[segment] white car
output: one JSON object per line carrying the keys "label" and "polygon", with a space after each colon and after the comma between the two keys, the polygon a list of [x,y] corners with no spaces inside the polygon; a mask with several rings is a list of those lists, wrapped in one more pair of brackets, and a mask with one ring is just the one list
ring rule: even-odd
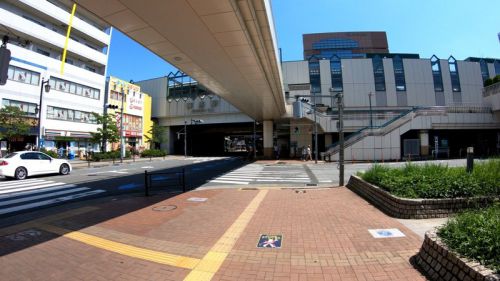
{"label": "white car", "polygon": [[66,175],[70,173],[72,169],[70,163],[64,159],[55,159],[43,153],[35,151],[21,151],[15,152],[9,154],[3,158],[0,158],[0,176],[11,177],[21,180],[31,176],[45,174],[58,173],[62,175]]}

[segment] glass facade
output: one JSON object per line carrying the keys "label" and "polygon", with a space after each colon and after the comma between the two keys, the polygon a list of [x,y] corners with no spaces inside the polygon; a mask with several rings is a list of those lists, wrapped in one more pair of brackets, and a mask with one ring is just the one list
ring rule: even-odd
{"label": "glass facade", "polygon": [[499,60],[495,60],[494,63],[495,75],[500,75],[500,62]]}
{"label": "glass facade", "polygon": [[487,62],[485,60],[481,59],[479,63],[480,63],[481,74],[484,81],[489,78],[489,72]]}
{"label": "glass facade", "polygon": [[319,60],[315,57],[314,56],[309,59],[309,72],[311,88],[311,93],[320,93],[321,91],[320,67],[320,65]]}
{"label": "glass facade", "polygon": [[395,56],[392,61],[393,61],[394,74],[395,78],[395,86],[397,91],[406,91],[405,75],[403,61],[401,57],[399,56]]}
{"label": "glass facade", "polygon": [[343,91],[342,69],[341,63],[341,59],[338,56],[333,56],[330,60],[331,81],[332,85],[332,90],[338,92]]}
{"label": "glass facade", "polygon": [[373,72],[374,73],[375,89],[377,91],[384,91],[386,90],[385,79],[383,60],[380,56],[375,56],[372,58]]}
{"label": "glass facade", "polygon": [[452,91],[455,92],[459,92],[461,91],[460,82],[459,76],[457,63],[454,57],[452,56],[449,57],[448,62],[449,68],[451,81],[452,87]]}
{"label": "glass facade", "polygon": [[437,92],[442,92],[444,91],[443,86],[442,75],[439,58],[438,58],[434,55],[430,58],[432,73],[433,74],[434,90]]}
{"label": "glass facade", "polygon": [[312,48],[316,50],[323,49],[349,49],[358,48],[359,46],[358,42],[354,40],[350,39],[336,38],[328,38],[330,39],[325,39],[319,40],[319,41],[312,44]]}

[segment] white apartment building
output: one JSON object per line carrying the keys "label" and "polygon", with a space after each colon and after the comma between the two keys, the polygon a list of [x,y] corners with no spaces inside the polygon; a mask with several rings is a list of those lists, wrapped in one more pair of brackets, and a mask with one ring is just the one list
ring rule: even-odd
{"label": "white apartment building", "polygon": [[[77,8],[72,24],[71,34],[67,46],[67,54],[63,75],[61,71],[61,60],[66,39],[66,35],[72,8],[72,2],[64,0],[9,0],[0,2],[0,37],[7,35],[9,39],[7,47],[11,52],[11,58],[6,86],[0,86],[0,102],[1,106],[12,105],[19,106],[29,116],[37,120],[42,85],[42,81],[49,79],[50,92],[43,91],[41,114],[41,125],[42,139],[39,146],[49,149],[64,148],[75,152],[92,148],[89,142],[90,132],[96,132],[98,127],[91,113],[102,113],[105,96],[105,76],[111,37],[111,28],[91,14]],[[22,149],[28,144],[36,145],[37,141],[37,124],[33,124],[30,134],[11,143],[13,149]],[[6,141],[2,140],[2,149],[5,149]]]}

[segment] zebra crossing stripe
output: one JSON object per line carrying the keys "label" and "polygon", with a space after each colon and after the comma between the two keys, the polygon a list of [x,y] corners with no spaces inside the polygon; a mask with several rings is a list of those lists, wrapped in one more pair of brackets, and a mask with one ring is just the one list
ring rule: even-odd
{"label": "zebra crossing stripe", "polygon": [[44,188],[37,190],[31,190],[23,191],[12,193],[1,195],[0,194],[0,199],[8,198],[13,197],[22,196],[39,193],[44,192],[46,192],[61,189],[76,187],[76,185],[72,184],[66,184],[68,185],[59,186]]}
{"label": "zebra crossing stripe", "polygon": [[0,206],[5,206],[24,202],[36,200],[49,197],[52,197],[65,194],[78,192],[80,191],[89,190],[89,188],[85,187],[81,187],[83,188],[77,188],[60,191],[52,193],[49,193],[38,195],[16,199],[9,200],[1,202],[0,201]]}
{"label": "zebra crossing stripe", "polygon": [[38,182],[20,183],[5,185],[0,185],[0,190],[5,190],[14,188],[19,187],[26,187],[31,186],[48,183],[54,183],[54,181],[38,181]]}
{"label": "zebra crossing stripe", "polygon": [[244,184],[248,185],[249,183],[250,182],[237,181],[221,180],[212,180],[209,182],[214,183],[221,183],[238,184]]}
{"label": "zebra crossing stripe", "polygon": [[95,190],[87,192],[74,194],[74,195],[65,196],[43,201],[36,202],[32,203],[8,208],[0,209],[0,215],[14,212],[33,208],[52,204],[71,200],[75,199],[89,196],[105,192],[105,190]]}
{"label": "zebra crossing stripe", "polygon": [[3,187],[13,186],[17,185],[28,184],[34,183],[45,182],[45,180],[37,179],[29,179],[27,180],[20,180],[12,181],[0,182],[0,188]]}
{"label": "zebra crossing stripe", "polygon": [[0,194],[12,193],[12,192],[28,190],[38,189],[46,187],[50,187],[55,186],[65,185],[65,183],[60,183],[54,182],[56,183],[51,183],[39,185],[34,186],[26,187],[13,188],[5,190],[0,190]]}

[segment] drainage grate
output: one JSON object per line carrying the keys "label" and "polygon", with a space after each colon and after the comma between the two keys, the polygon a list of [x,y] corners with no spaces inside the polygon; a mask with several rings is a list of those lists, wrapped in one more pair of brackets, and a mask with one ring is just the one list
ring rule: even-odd
{"label": "drainage grate", "polygon": [[178,208],[176,207],[178,206],[172,205],[167,205],[163,206],[156,206],[151,209],[154,211],[163,212],[170,211]]}
{"label": "drainage grate", "polygon": [[313,183],[309,183],[305,184],[305,186],[317,186],[317,184]]}

